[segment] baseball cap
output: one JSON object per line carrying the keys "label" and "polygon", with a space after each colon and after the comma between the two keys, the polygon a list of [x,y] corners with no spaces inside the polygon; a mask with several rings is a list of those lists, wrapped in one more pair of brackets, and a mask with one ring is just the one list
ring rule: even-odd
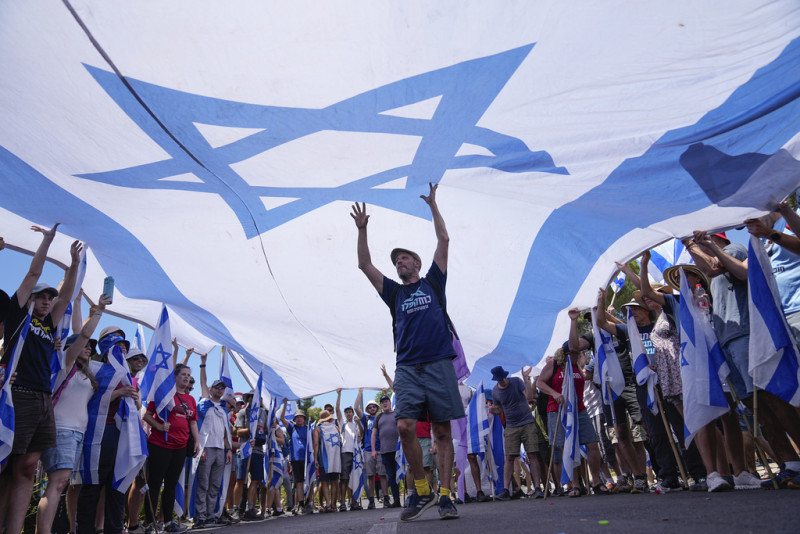
{"label": "baseball cap", "polygon": [[53,297],[58,297],[58,290],[52,287],[45,283],[39,283],[32,290],[31,294],[35,294],[39,293],[44,292],[50,293]]}

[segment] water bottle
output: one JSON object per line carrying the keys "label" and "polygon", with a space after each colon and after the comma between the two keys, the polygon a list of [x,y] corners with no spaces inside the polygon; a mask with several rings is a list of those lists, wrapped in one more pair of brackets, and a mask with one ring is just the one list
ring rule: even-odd
{"label": "water bottle", "polygon": [[707,294],[701,284],[697,284],[694,291],[694,295],[697,306],[701,310],[704,315],[710,315],[710,303],[709,298]]}

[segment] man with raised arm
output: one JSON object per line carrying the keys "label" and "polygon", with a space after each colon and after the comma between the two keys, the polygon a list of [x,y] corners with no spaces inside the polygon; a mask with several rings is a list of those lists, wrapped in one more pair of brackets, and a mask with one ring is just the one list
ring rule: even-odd
{"label": "man with raised arm", "polygon": [[42,452],[56,446],[56,432],[51,390],[51,360],[55,345],[56,331],[70,301],[74,289],[82,245],[76,240],[71,247],[71,264],[66,272],[60,292],[54,288],[39,282],[48,250],[55,236],[58,222],[50,230],[32,225],[32,231],[43,233],[42,242],[33,257],[29,270],[15,294],[11,298],[8,315],[6,319],[4,347],[6,351],[1,363],[8,362],[26,319],[28,307],[33,304],[30,326],[16,368],[16,380],[10,388],[15,409],[15,425],[14,440],[5,471],[0,479],[0,496],[8,501],[0,501],[0,524],[6,520],[6,532],[13,534],[21,532],[33,485],[36,466]]}
{"label": "man with raised arm", "polygon": [[410,472],[415,482],[416,492],[410,495],[401,516],[404,521],[415,520],[428,508],[437,503],[437,497],[432,491],[425,477],[422,459],[422,451],[415,433],[417,421],[429,411],[438,452],[439,473],[442,480],[441,495],[438,499],[439,514],[442,519],[458,518],[458,513],[450,497],[454,454],[451,432],[450,421],[465,416],[458,388],[457,376],[451,360],[456,356],[445,310],[445,292],[449,239],[445,224],[436,202],[437,185],[430,185],[429,196],[420,196],[430,207],[437,239],[437,244],[432,263],[425,277],[420,278],[421,258],[413,251],[395,247],[390,256],[402,284],[386,277],[372,264],[367,239],[367,225],[369,218],[364,205],[353,204],[351,215],[358,229],[357,247],[359,266],[390,309],[395,322],[395,347],[397,355],[394,381],[396,398],[395,408],[398,431]]}

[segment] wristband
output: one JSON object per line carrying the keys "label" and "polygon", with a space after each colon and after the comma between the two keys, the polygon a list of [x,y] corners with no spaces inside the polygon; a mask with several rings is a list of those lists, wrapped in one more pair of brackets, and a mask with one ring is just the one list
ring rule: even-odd
{"label": "wristband", "polygon": [[770,240],[776,243],[779,243],[781,239],[782,235],[781,233],[776,231],[777,232],[773,232],[770,236]]}
{"label": "wristband", "polygon": [[200,364],[199,367],[201,368],[205,368],[206,366],[206,364]]}

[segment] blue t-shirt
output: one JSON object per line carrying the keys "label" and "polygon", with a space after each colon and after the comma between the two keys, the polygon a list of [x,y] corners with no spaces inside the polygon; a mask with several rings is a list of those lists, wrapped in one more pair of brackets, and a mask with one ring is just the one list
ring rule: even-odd
{"label": "blue t-shirt", "polygon": [[299,427],[290,422],[287,428],[291,443],[290,460],[293,461],[306,461],[307,443],[308,427],[306,426]]}
{"label": "blue t-shirt", "polygon": [[[740,280],[727,271],[714,277],[711,281],[711,295],[713,299],[712,315],[715,333],[722,346],[732,340],[749,334],[749,324],[748,291],[747,280]],[[723,251],[738,260],[743,261],[747,259],[747,249],[739,243],[733,243],[724,247]]]}
{"label": "blue t-shirt", "polygon": [[[371,416],[364,414],[361,419],[362,426],[365,430],[364,435],[364,443],[363,450],[367,452],[371,452],[371,438],[376,418],[376,416]],[[376,435],[376,446],[379,451],[380,449],[380,440],[379,435]]]}
{"label": "blue t-shirt", "polygon": [[[785,315],[800,311],[800,256],[790,252],[776,243],[768,243],[766,247],[781,298],[781,302]],[[773,228],[789,235],[795,235],[788,228],[784,219],[779,219]]]}
{"label": "blue t-shirt", "polygon": [[492,395],[493,403],[502,408],[506,423],[506,427],[518,427],[535,422],[530,409],[525,392],[525,386],[523,380],[518,377],[510,377],[508,386],[504,389],[499,387],[499,385],[495,385],[492,391]]}
{"label": "blue t-shirt", "polygon": [[434,261],[426,276],[413,284],[402,285],[384,276],[381,297],[388,306],[394,307],[396,320],[395,345],[397,356],[396,365],[412,365],[430,362],[445,358],[453,358],[455,354],[450,333],[442,306],[445,301],[444,292],[446,277]]}

